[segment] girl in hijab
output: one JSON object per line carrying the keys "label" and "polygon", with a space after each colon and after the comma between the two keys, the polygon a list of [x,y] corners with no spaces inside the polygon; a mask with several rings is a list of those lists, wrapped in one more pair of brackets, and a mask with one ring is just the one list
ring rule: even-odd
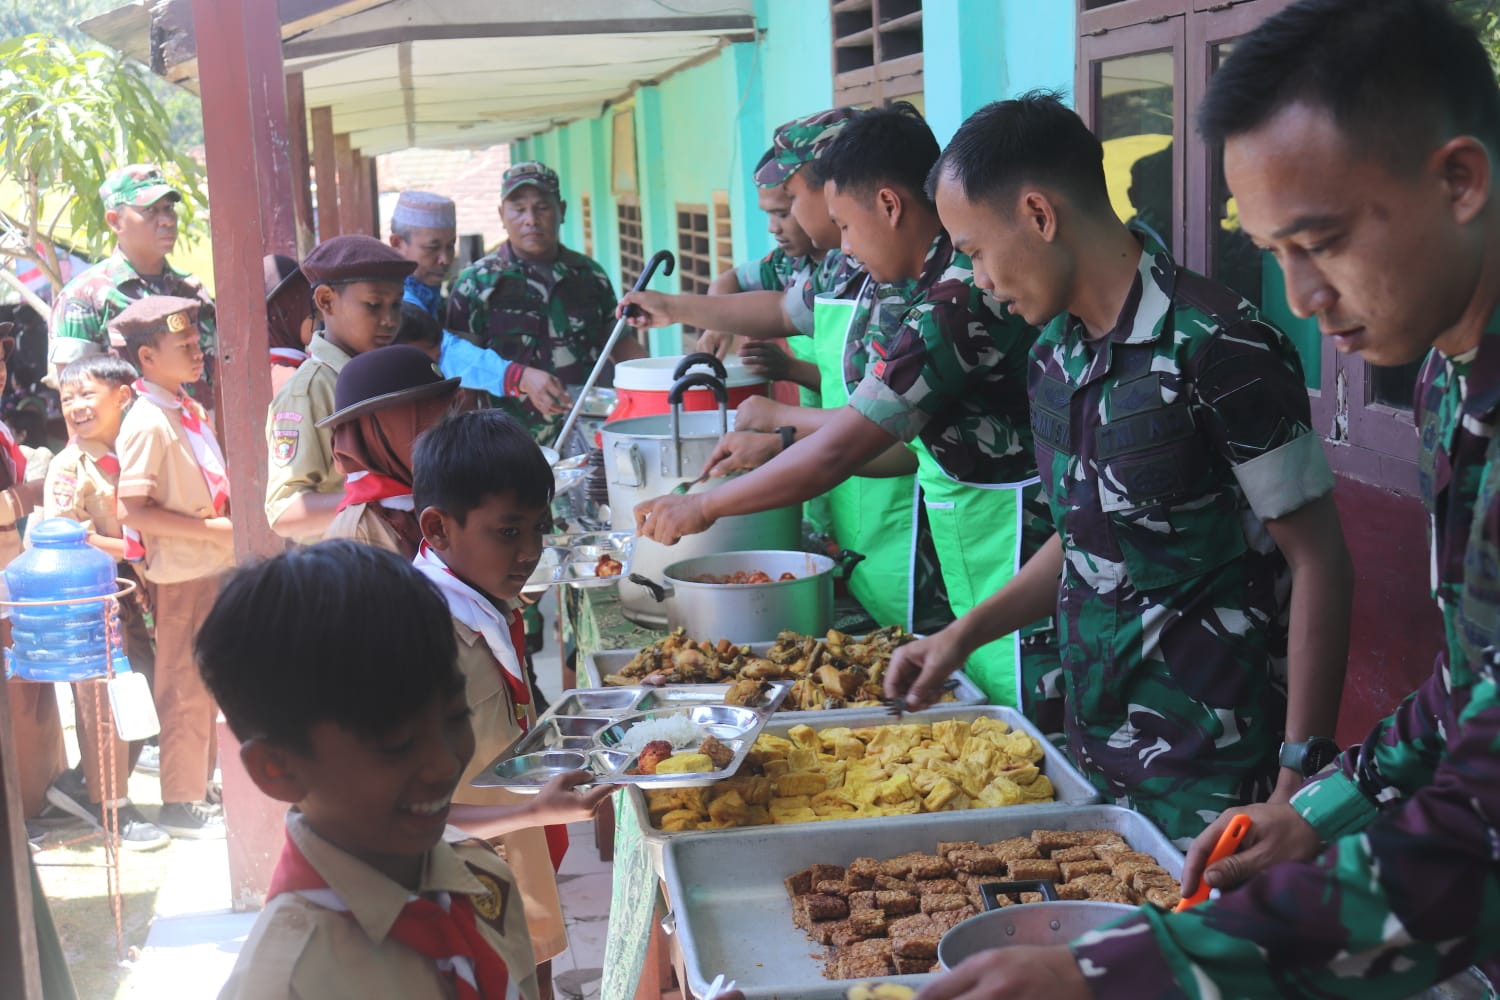
{"label": "girl in hijab", "polygon": [[305,349],[313,334],[315,313],[309,284],[294,258],[282,255],[266,255],[263,260],[273,398],[295,370],[307,356]]}

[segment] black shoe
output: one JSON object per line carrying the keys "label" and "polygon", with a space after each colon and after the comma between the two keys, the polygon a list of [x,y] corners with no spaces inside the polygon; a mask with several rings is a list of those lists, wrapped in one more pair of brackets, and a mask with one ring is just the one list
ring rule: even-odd
{"label": "black shoe", "polygon": [[222,785],[219,781],[210,781],[208,785],[204,801],[210,806],[215,807],[216,811],[222,813],[223,796]]}
{"label": "black shoe", "polygon": [[157,826],[175,838],[188,839],[222,839],[226,836],[223,814],[205,802],[186,802],[164,803],[158,815]]}
{"label": "black shoe", "polygon": [[[52,806],[81,820],[96,830],[104,830],[102,805],[89,801],[81,773],[75,769],[63,773],[47,788],[46,797]],[[121,847],[127,850],[146,851],[160,849],[170,843],[170,838],[165,831],[145,820],[133,804],[127,802],[118,809],[118,827]]]}

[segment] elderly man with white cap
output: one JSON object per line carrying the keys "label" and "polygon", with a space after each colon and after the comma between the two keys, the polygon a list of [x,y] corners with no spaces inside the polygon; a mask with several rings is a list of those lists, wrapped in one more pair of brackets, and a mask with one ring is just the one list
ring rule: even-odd
{"label": "elderly man with white cap", "polygon": [[[442,288],[454,261],[457,235],[455,202],[451,199],[435,193],[415,190],[402,192],[392,213],[389,242],[393,248],[417,267],[405,280],[404,303],[423,310],[441,323],[445,313]],[[546,371],[513,364],[498,354],[443,329],[438,363],[445,376],[459,378],[464,388],[486,392],[495,397],[527,395],[565,407],[569,402],[563,383]]]}

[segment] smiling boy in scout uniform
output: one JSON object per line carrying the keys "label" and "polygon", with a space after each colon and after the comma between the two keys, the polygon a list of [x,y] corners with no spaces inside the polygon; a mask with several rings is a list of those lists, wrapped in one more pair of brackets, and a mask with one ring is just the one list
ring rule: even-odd
{"label": "smiling boy in scout uniform", "polygon": [[153,692],[160,721],[160,779],[163,805],[156,824],[174,836],[192,838],[223,837],[222,810],[204,801],[214,758],[214,722],[217,711],[195,668],[191,640],[215,597],[221,573],[234,564],[233,530],[229,515],[229,482],[223,455],[204,409],[183,391],[202,375],[204,361],[196,321],[198,302],[169,296],[152,296],[133,303],[109,324],[111,339],[143,376],[135,384],[137,398],[124,418],[117,439],[120,473],[116,494],[120,523],[140,539],[139,568],[151,590],[157,652]]}
{"label": "smiling boy in scout uniform", "polygon": [[343,477],[335,468],[331,430],[316,425],[335,411],[335,385],[339,371],[354,356],[394,342],[400,326],[403,282],[417,266],[380,241],[365,235],[345,235],[326,240],[308,254],[301,266],[324,324],[309,344],[308,357],[273,399],[268,411],[266,436],[270,455],[264,509],[271,527],[281,536],[310,542],[321,536],[333,519],[343,499]]}
{"label": "smiling boy in scout uniform", "polygon": [[475,752],[475,738],[448,610],[439,594],[408,562],[394,553],[341,538],[283,554],[232,576],[198,636],[197,651],[205,681],[221,704],[249,777],[269,797],[293,805],[286,818],[286,839],[262,909],[220,996],[222,1000],[301,997],[337,1000],[396,997],[414,1000],[535,1000],[539,996],[523,901],[506,864],[485,844],[446,824],[451,800]]}
{"label": "smiling boy in scout uniform", "polygon": [[1333,478],[1311,425],[1303,373],[1294,346],[1237,293],[1181,267],[1149,233],[1125,228],[1109,206],[1099,143],[1076,114],[1049,94],[990,104],[963,124],[932,173],[938,208],[958,248],[971,252],[977,282],[1028,322],[1047,325],[1032,351],[1029,382],[1037,464],[1054,534],[1008,584],[942,633],[914,644],[893,660],[887,688],[922,704],[968,650],[1055,611],[1066,689],[1067,751],[1104,794],[1135,808],[1184,845],[1229,806],[1292,795],[1305,776],[1299,767],[1278,765],[1282,737],[1294,744],[1333,734],[1346,658],[1352,575],[1332,497]]}

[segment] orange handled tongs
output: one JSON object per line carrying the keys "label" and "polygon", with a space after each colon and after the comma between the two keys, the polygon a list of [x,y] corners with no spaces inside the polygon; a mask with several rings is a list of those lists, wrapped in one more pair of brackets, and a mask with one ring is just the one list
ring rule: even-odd
{"label": "orange handled tongs", "polygon": [[[1235,853],[1241,845],[1253,822],[1248,815],[1242,813],[1234,816],[1219,838],[1205,866],[1205,874],[1208,867]],[[1173,912],[1181,912],[1206,900],[1211,890],[1205,879],[1200,875],[1198,887],[1194,893],[1181,899]]]}

